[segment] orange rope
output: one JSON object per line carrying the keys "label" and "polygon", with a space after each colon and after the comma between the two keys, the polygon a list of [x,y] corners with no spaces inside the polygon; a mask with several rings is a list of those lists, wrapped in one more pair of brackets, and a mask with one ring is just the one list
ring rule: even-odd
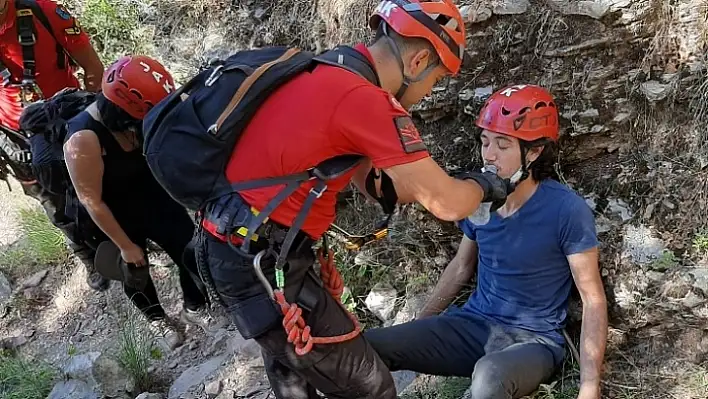
{"label": "orange rope", "polygon": [[[274,292],[275,298],[281,309],[284,316],[283,325],[286,331],[288,338],[288,342],[294,344],[296,353],[301,356],[310,352],[314,344],[329,344],[345,342],[354,338],[360,334],[360,326],[356,317],[351,313],[345,310],[346,313],[354,325],[354,329],[349,333],[336,336],[326,337],[315,337],[310,334],[311,328],[305,324],[302,314],[302,310],[295,304],[289,304],[281,290],[276,289]],[[342,308],[341,297],[344,287],[342,278],[334,264],[334,250],[328,249],[328,257],[324,258],[322,249],[319,249],[318,256],[321,267],[321,276],[324,286]]]}

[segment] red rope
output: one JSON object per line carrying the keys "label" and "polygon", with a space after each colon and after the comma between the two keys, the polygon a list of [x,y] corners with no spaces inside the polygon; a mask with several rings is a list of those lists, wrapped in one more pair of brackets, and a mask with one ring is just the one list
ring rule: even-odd
{"label": "red rope", "polygon": [[[311,328],[305,324],[302,314],[302,310],[295,304],[289,304],[281,290],[275,290],[274,294],[284,316],[283,325],[286,331],[288,338],[288,342],[294,344],[296,353],[301,356],[310,352],[314,344],[326,344],[341,343],[352,339],[360,334],[360,326],[356,317],[351,313],[345,310],[346,313],[354,324],[354,328],[350,333],[328,337],[315,337],[310,334]],[[318,250],[318,256],[321,267],[321,276],[324,286],[337,302],[344,309],[341,303],[341,296],[343,292],[343,281],[341,276],[334,264],[334,254],[333,250],[329,249],[327,258],[324,257],[322,249]]]}

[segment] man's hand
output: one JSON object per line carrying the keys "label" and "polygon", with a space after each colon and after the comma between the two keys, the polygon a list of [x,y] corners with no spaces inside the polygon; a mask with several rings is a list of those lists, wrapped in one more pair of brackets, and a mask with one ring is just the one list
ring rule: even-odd
{"label": "man's hand", "polygon": [[134,264],[138,266],[145,266],[146,262],[144,253],[140,247],[135,244],[131,241],[129,245],[125,248],[121,248],[121,255],[123,259],[126,263],[130,263]]}
{"label": "man's hand", "polygon": [[482,202],[491,202],[493,203],[491,211],[494,211],[499,208],[505,203],[507,196],[513,192],[516,186],[508,179],[504,179],[490,171],[483,172],[473,171],[467,171],[455,176],[456,178],[465,180],[470,179],[478,183],[482,188],[484,192],[484,197]]}
{"label": "man's hand", "polygon": [[601,399],[601,390],[599,380],[597,383],[591,382],[585,382],[581,384],[579,392],[577,399]]}

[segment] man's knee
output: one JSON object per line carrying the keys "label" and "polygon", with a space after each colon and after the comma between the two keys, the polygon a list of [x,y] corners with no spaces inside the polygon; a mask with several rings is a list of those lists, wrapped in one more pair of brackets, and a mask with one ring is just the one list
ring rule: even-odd
{"label": "man's knee", "polygon": [[473,372],[471,385],[469,391],[469,395],[465,398],[472,399],[508,399],[512,398],[510,383],[507,381],[507,377],[501,366],[488,357],[482,357],[476,364]]}
{"label": "man's knee", "polygon": [[390,370],[394,371],[398,370],[398,363],[396,360],[395,342],[396,338],[390,331],[385,328],[377,328],[373,329],[367,330],[362,333],[365,339],[370,345]]}

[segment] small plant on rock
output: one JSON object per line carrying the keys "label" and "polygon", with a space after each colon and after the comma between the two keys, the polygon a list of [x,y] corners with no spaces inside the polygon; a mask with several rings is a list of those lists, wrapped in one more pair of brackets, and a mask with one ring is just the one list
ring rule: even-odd
{"label": "small plant on rock", "polygon": [[705,254],[708,250],[708,228],[704,228],[696,234],[693,240],[692,244],[692,248],[700,255]]}
{"label": "small plant on rock", "polygon": [[20,240],[11,248],[0,253],[0,269],[4,269],[15,278],[23,277],[48,264],[58,264],[65,260],[68,255],[68,250],[64,234],[50,222],[45,212],[37,207],[23,209],[19,212],[22,236]]}
{"label": "small plant on rock", "polygon": [[141,316],[130,307],[127,311],[121,312],[119,327],[119,336],[118,361],[135,380],[137,387],[144,390],[149,389],[152,382],[151,376],[148,370],[151,360],[157,356],[161,357],[161,353],[159,350],[155,351],[153,345],[152,336],[141,322]]}
{"label": "small plant on rock", "polygon": [[653,269],[661,271],[665,271],[675,267],[679,264],[679,260],[671,250],[664,249],[661,254],[657,259],[652,262],[651,267]]}
{"label": "small plant on rock", "polygon": [[4,351],[0,351],[0,398],[5,399],[45,399],[51,390],[56,373],[47,365],[43,361],[30,360],[19,357],[12,356]]}

